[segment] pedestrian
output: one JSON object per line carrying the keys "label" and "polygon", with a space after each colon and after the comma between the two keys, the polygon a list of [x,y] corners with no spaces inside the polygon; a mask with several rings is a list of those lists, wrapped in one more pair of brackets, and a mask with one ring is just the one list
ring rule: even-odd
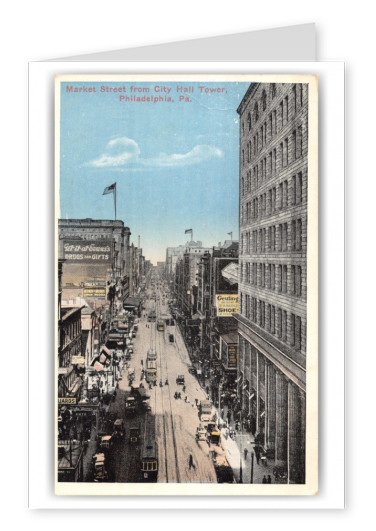
{"label": "pedestrian", "polygon": [[193,462],[193,457],[191,453],[189,456],[189,471],[192,468],[196,469],[196,467]]}
{"label": "pedestrian", "polygon": [[267,479],[265,475],[264,474],[262,481],[263,484],[267,484]]}
{"label": "pedestrian", "polygon": [[259,464],[260,458],[260,451],[258,446],[255,446],[254,448],[254,452],[256,459],[257,464]]}
{"label": "pedestrian", "polygon": [[248,449],[246,448],[244,448],[244,459],[246,460],[247,459]]}
{"label": "pedestrian", "polygon": [[197,408],[198,406],[198,400],[196,397],[195,402]]}
{"label": "pedestrian", "polygon": [[185,397],[185,402],[187,402],[187,394]]}
{"label": "pedestrian", "polygon": [[267,483],[270,484],[272,483],[271,477],[269,474],[267,477]]}

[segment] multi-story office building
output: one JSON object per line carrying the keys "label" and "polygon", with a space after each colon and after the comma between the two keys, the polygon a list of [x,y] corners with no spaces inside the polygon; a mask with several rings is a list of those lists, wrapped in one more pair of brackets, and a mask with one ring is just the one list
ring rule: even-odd
{"label": "multi-story office building", "polygon": [[237,110],[240,117],[240,279],[239,287],[240,313],[237,317],[239,340],[238,394],[243,418],[247,419],[270,457],[287,469],[289,483],[305,483],[306,340],[307,248],[308,94],[308,85],[300,84],[252,83],[247,91]]}

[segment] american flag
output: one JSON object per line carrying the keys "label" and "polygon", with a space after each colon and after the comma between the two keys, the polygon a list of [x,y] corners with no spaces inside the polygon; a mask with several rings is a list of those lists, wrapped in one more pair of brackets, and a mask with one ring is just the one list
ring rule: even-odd
{"label": "american flag", "polygon": [[105,188],[103,194],[101,195],[105,195],[110,193],[114,193],[114,192],[116,188],[116,182],[111,185]]}

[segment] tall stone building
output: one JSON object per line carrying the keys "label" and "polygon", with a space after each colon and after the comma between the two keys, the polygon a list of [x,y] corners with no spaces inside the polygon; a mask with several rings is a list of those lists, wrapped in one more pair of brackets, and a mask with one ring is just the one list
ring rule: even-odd
{"label": "tall stone building", "polygon": [[274,459],[276,464],[286,467],[289,483],[305,483],[306,363],[307,234],[308,106],[308,85],[297,84],[252,83],[246,93],[237,110],[240,117],[240,275],[239,287],[240,313],[237,317],[239,340],[238,396],[243,418],[248,422],[270,459]]}

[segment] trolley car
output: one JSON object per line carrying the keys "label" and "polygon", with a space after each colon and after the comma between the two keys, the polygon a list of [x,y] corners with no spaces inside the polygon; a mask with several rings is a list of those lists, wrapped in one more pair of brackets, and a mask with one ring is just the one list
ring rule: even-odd
{"label": "trolley car", "polygon": [[157,322],[157,330],[163,332],[164,332],[165,328],[165,321],[163,319],[159,319]]}
{"label": "trolley car", "polygon": [[157,361],[155,360],[147,360],[146,363],[146,367],[145,374],[146,380],[148,383],[152,383],[156,382],[157,376]]}
{"label": "trolley car", "polygon": [[144,482],[156,482],[158,477],[158,447],[153,432],[152,434],[151,424],[149,424],[150,419],[147,418],[145,424],[145,429],[141,453],[141,480]]}

